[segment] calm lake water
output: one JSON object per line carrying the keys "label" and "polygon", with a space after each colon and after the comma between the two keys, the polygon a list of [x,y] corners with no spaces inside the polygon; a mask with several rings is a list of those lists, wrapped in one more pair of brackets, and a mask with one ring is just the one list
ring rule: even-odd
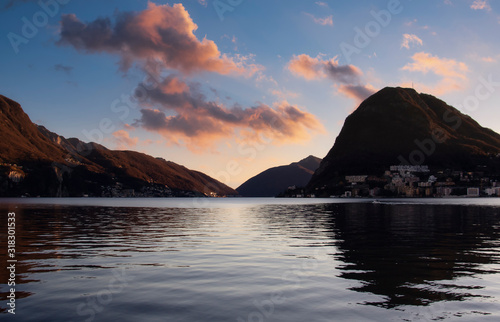
{"label": "calm lake water", "polygon": [[482,199],[368,200],[314,199],[237,199],[0,199],[0,231],[2,266],[7,266],[7,213],[16,212],[16,316],[7,313],[8,271],[2,267],[0,274],[0,319],[18,321],[273,321],[500,321],[500,199]]}

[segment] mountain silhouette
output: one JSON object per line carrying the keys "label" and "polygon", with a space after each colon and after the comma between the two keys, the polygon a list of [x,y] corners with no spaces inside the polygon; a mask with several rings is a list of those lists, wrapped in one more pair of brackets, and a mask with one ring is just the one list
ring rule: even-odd
{"label": "mountain silhouette", "polygon": [[303,187],[309,182],[314,172],[318,167],[321,161],[322,160],[311,155],[301,161],[292,163],[288,165],[280,166],[268,169],[251,178],[236,189],[241,196],[248,197],[273,197],[283,192],[290,186]]}
{"label": "mountain silhouette", "polygon": [[464,171],[473,171],[480,167],[487,168],[490,172],[499,173],[500,135],[489,129],[480,126],[475,120],[437,98],[427,94],[419,94],[414,89],[386,87],[368,98],[347,118],[333,146],[316,171],[308,185],[308,190],[324,189],[336,185],[348,175],[380,175],[392,165],[428,165],[431,170],[450,169]]}

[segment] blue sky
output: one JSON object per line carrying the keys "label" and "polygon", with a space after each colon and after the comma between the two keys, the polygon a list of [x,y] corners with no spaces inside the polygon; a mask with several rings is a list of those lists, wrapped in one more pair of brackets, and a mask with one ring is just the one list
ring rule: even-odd
{"label": "blue sky", "polygon": [[269,167],[297,161],[311,154],[323,158],[333,144],[346,116],[353,111],[366,96],[386,86],[413,86],[417,91],[432,94],[470,115],[483,125],[500,133],[499,82],[500,45],[495,37],[500,26],[499,3],[484,0],[390,1],[231,1],[119,1],[41,0],[49,6],[45,9],[36,1],[25,1],[5,2],[0,12],[1,58],[0,93],[19,102],[32,120],[63,136],[97,141],[110,148],[136,150],[167,159],[204,172],[234,187]]}

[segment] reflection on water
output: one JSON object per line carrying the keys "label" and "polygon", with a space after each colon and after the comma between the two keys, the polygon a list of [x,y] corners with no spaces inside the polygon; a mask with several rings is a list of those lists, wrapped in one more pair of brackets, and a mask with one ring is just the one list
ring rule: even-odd
{"label": "reflection on water", "polygon": [[382,295],[383,299],[368,304],[391,308],[403,305],[425,305],[433,302],[453,300],[464,301],[471,297],[481,295],[473,290],[480,287],[473,285],[457,285],[453,281],[463,277],[468,277],[498,273],[498,267],[494,268],[490,265],[499,263],[499,252],[498,209],[491,208],[440,206],[417,207],[409,205],[372,205],[358,204],[347,207],[342,213],[332,217],[331,229],[336,232],[338,252],[337,259],[343,263],[338,268],[341,272],[340,277],[361,281],[362,285],[352,289],[358,291]]}
{"label": "reflection on water", "polygon": [[[410,320],[468,319],[497,321],[500,316],[500,231],[500,206],[378,203],[282,204],[267,204],[247,200],[244,205],[228,207],[223,201],[206,208],[168,208],[48,205],[0,205],[0,248],[6,249],[7,211],[16,211],[17,288],[17,321],[107,321],[113,319],[128,321],[285,321]],[[0,271],[0,309],[6,318],[7,270]],[[114,289],[110,282],[114,279],[121,282]]]}

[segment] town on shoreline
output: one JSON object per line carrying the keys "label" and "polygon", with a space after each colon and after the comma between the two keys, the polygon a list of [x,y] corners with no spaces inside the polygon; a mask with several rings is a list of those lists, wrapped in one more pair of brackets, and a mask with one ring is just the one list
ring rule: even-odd
{"label": "town on shoreline", "polygon": [[280,197],[310,198],[327,196],[334,197],[459,197],[493,197],[500,196],[500,175],[487,176],[488,171],[460,171],[448,169],[432,172],[427,165],[395,165],[390,167],[381,175],[347,175],[330,187],[324,186],[311,192],[302,187],[290,186]]}

